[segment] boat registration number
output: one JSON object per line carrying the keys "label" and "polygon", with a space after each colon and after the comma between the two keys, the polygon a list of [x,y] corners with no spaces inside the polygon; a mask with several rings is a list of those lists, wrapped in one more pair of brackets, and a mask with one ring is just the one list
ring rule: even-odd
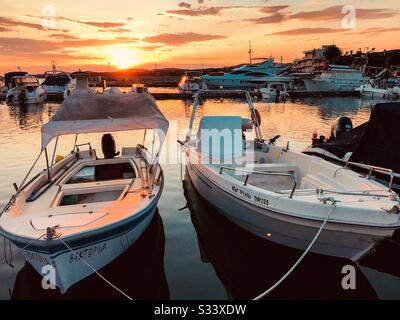
{"label": "boat registration number", "polygon": [[253,195],[241,189],[236,186],[232,186],[232,191],[244,198],[250,200],[251,200],[258,204],[268,206],[269,204],[269,200],[259,196],[255,195]]}

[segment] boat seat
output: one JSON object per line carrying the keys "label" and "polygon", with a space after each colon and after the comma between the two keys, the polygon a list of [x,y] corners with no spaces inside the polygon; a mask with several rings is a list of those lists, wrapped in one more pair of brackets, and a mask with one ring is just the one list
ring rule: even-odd
{"label": "boat seat", "polygon": [[331,179],[325,177],[325,176],[318,174],[310,174],[305,176],[304,176],[301,181],[300,188],[303,189],[316,189],[314,188],[323,189],[333,189],[338,190],[342,189],[340,185],[336,183]]}

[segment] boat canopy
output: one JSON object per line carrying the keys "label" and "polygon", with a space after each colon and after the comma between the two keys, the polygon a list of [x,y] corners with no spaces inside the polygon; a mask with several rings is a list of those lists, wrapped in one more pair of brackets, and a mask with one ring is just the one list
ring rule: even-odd
{"label": "boat canopy", "polygon": [[42,85],[55,86],[64,86],[70,82],[71,80],[71,78],[66,74],[58,74],[54,75],[48,75],[42,84]]}
{"label": "boat canopy", "polygon": [[380,103],[373,107],[367,128],[365,130],[358,144],[355,148],[349,161],[363,163],[370,165],[378,166],[391,169],[395,172],[400,172],[400,137],[398,133],[398,128],[400,116],[400,102],[393,102],[391,103]]}
{"label": "boat canopy", "polygon": [[164,142],[169,123],[159,109],[154,98],[148,94],[129,94],[111,95],[94,94],[76,95],[71,95],[63,102],[60,108],[54,116],[42,128],[42,149],[43,151],[53,138],[63,135],[84,133],[107,132],[111,132],[132,130],[155,129],[160,138],[160,146]]}

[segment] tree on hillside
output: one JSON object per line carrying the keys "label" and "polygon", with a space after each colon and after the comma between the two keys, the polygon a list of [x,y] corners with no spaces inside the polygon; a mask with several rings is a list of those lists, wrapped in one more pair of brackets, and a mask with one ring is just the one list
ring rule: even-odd
{"label": "tree on hillside", "polygon": [[324,53],[324,57],[325,57],[328,63],[332,63],[338,58],[342,55],[342,50],[338,47],[336,45],[332,45],[327,48]]}

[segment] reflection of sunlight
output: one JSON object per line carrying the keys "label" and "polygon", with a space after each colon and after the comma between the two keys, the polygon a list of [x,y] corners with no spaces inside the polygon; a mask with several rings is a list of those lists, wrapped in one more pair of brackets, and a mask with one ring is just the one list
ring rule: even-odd
{"label": "reflection of sunlight", "polygon": [[131,67],[139,63],[138,53],[136,50],[124,47],[112,47],[107,50],[107,56],[109,57],[109,61],[111,65],[115,66],[119,69],[123,69],[126,68]]}

